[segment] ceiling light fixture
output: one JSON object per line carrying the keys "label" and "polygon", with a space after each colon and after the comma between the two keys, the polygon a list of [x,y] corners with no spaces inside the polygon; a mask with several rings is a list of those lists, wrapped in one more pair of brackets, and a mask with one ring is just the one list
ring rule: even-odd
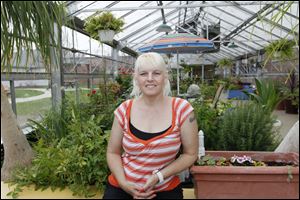
{"label": "ceiling light fixture", "polygon": [[158,32],[167,32],[167,33],[172,31],[172,28],[168,25],[164,23],[160,25],[159,25],[156,30]]}
{"label": "ceiling light fixture", "polygon": [[236,48],[240,46],[237,45],[233,42],[232,42],[226,47],[231,48]]}

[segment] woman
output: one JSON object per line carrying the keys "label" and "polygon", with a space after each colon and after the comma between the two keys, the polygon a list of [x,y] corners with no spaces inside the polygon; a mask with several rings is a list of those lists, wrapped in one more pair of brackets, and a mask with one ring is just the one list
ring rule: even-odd
{"label": "woman", "polygon": [[[144,199],[149,198],[183,198],[183,193],[180,184],[180,180],[177,174],[191,166],[196,161],[198,153],[198,140],[197,131],[198,129],[192,106],[184,99],[169,97],[170,89],[170,84],[168,77],[167,69],[163,58],[158,53],[145,53],[136,60],[133,82],[133,89],[132,94],[135,98],[123,102],[114,112],[115,116],[107,150],[107,159],[108,165],[112,173],[108,179],[108,185],[103,198],[106,199],[115,198],[121,199],[140,198]],[[183,149],[182,154],[177,158],[177,154],[182,144]]]}

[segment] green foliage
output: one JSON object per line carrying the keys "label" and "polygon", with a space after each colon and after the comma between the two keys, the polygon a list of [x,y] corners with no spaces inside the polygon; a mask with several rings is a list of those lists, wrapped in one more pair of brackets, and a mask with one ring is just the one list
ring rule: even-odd
{"label": "green foliage", "polygon": [[45,145],[49,145],[55,141],[59,140],[65,137],[69,134],[68,124],[74,116],[71,114],[76,113],[78,113],[76,117],[82,116],[86,117],[85,119],[89,118],[89,116],[84,116],[84,110],[81,110],[80,107],[75,104],[74,101],[70,100],[69,98],[65,98],[64,100],[63,98],[61,109],[60,107],[61,112],[57,112],[55,109],[51,109],[45,113],[40,122],[30,119],[28,119],[29,123],[30,126],[35,130],[34,133],[37,140],[43,139],[43,141],[47,144]]}
{"label": "green foliage", "polygon": [[92,38],[97,39],[99,39],[98,32],[100,30],[113,30],[117,33],[121,32],[124,25],[124,21],[121,19],[117,19],[112,13],[108,12],[103,12],[101,15],[90,18],[85,24],[84,26],[85,26],[84,30],[88,32]]}
{"label": "green foliage", "polygon": [[206,155],[204,156],[200,159],[197,161],[197,165],[200,166],[215,166],[216,164],[216,159],[213,157],[209,155]]}
{"label": "green foliage", "polygon": [[278,144],[278,140],[275,137],[274,131],[272,130],[274,121],[270,113],[265,111],[261,106],[250,102],[246,104],[237,106],[235,109],[227,110],[221,118],[218,132],[219,136],[218,140],[214,141],[218,143],[218,150],[222,150],[255,151],[273,151]]}
{"label": "green foliage", "polygon": [[201,95],[204,100],[213,99],[216,93],[217,89],[217,85],[211,85],[205,84],[201,84],[200,87]]}
{"label": "green foliage", "polygon": [[216,149],[217,145],[216,141],[218,137],[217,131],[218,129],[217,121],[218,119],[218,112],[216,109],[212,108],[207,104],[198,100],[195,101],[191,103],[194,109],[195,114],[197,121],[199,129],[203,130],[203,131],[205,135],[204,139],[205,147],[207,150],[211,150]]}
{"label": "green foliage", "polygon": [[13,62],[12,60],[15,53],[16,57],[16,67],[20,63],[23,50],[26,49],[27,61],[29,60],[29,56],[34,59],[32,48],[34,47],[40,52],[46,67],[50,67],[51,63],[50,54],[51,46],[57,48],[57,53],[60,46],[59,41],[54,37],[55,33],[54,22],[58,23],[58,27],[62,27],[66,14],[65,9],[65,5],[57,1],[1,1],[1,72],[6,71],[11,71]]}
{"label": "green foliage", "polygon": [[[261,161],[257,161],[253,160],[249,157],[247,157],[251,159],[251,162],[250,162],[246,160],[241,163],[234,161],[233,163],[232,158],[236,157],[234,156],[233,156],[229,159],[224,158],[226,157],[218,157],[220,156],[215,157],[208,155],[206,155],[197,160],[196,166],[266,166],[266,164],[265,163]],[[240,159],[244,157],[239,157]]]}
{"label": "green foliage", "polygon": [[273,80],[263,80],[255,79],[256,85],[256,89],[255,93],[250,93],[246,91],[243,91],[245,94],[249,96],[251,100],[253,100],[257,103],[261,105],[266,112],[271,112],[275,109],[278,104],[282,99],[280,92],[276,86]]}
{"label": "green foliage", "polygon": [[286,99],[291,100],[292,104],[296,106],[299,106],[299,80],[296,75],[295,69],[292,69],[289,74],[288,78],[286,82],[287,83],[287,87],[283,90],[284,96]]}
{"label": "green foliage", "polygon": [[189,86],[194,83],[194,80],[190,78],[186,78],[188,79],[181,80],[180,83],[179,88],[180,86],[180,90],[182,93],[186,93]]}
{"label": "green foliage", "polygon": [[222,59],[217,62],[217,66],[221,68],[231,68],[233,65],[233,60],[227,58],[223,58],[225,59]]}
{"label": "green foliage", "polygon": [[112,90],[108,90],[106,98],[103,91],[104,89],[103,85],[101,86],[100,87],[99,92],[91,93],[89,97],[89,102],[80,104],[80,108],[82,113],[82,117],[83,119],[87,118],[92,115],[94,115],[98,118],[99,118],[98,124],[103,130],[107,130],[111,129],[113,121],[114,116],[113,112],[117,107],[123,100],[124,99],[117,98],[112,92]]}
{"label": "green foliage", "polygon": [[268,58],[272,58],[287,59],[293,58],[295,56],[294,53],[293,48],[296,44],[295,41],[286,39],[281,39],[270,43],[269,45],[265,47],[266,55],[267,53]]}
{"label": "green foliage", "polygon": [[232,90],[236,90],[241,89],[243,88],[242,83],[242,82],[239,77],[227,77],[229,78],[224,78],[220,80],[216,81],[220,84],[223,84],[224,85],[224,89]]}
{"label": "green foliage", "polygon": [[124,100],[129,98],[131,92],[133,87],[132,84],[132,76],[130,75],[124,75],[120,74],[116,79],[117,82],[121,87],[120,95]]}
{"label": "green foliage", "polygon": [[17,185],[16,189],[10,194],[16,196],[22,186],[34,184],[37,189],[45,189],[49,187],[54,190],[58,188],[62,189],[68,186],[74,195],[89,197],[94,195],[93,185],[98,191],[103,189],[109,171],[106,160],[106,151],[108,139],[108,134],[104,134],[98,124],[97,120],[94,115],[83,121],[76,111],[72,110],[72,116],[67,125],[69,133],[60,139],[49,143],[47,139],[41,138],[35,146],[36,156],[33,161],[31,167],[19,169],[14,172],[14,181]]}

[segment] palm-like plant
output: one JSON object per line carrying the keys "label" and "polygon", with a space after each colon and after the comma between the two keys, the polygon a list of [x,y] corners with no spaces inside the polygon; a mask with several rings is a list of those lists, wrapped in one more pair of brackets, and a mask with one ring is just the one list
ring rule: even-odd
{"label": "palm-like plant", "polygon": [[[20,62],[23,49],[26,49],[27,57],[29,56],[34,57],[32,50],[34,46],[41,54],[45,64],[46,70],[49,70],[51,63],[51,47],[56,48],[60,46],[55,36],[55,28],[54,21],[58,27],[61,27],[65,14],[64,9],[64,5],[57,2],[47,1],[1,1],[1,72],[11,72],[13,64],[13,59],[16,59],[16,67]],[[34,154],[25,136],[18,125],[16,118],[9,103],[2,84],[1,82],[1,135],[3,142],[5,154],[4,155],[4,162],[1,171],[1,180],[6,180],[10,179],[12,170],[17,166],[24,166],[30,164]]]}
{"label": "palm-like plant", "polygon": [[282,99],[282,97],[278,88],[276,88],[275,83],[271,80],[261,80],[255,79],[256,87],[256,93],[250,93],[246,91],[243,92],[247,94],[247,95],[251,97],[252,101],[253,100],[262,106],[266,112],[271,112],[275,109],[278,104]]}

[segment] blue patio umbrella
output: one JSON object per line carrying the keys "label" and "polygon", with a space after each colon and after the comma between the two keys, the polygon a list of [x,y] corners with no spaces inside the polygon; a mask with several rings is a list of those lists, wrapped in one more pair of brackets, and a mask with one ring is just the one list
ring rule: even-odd
{"label": "blue patio umbrella", "polygon": [[138,49],[139,52],[153,52],[169,54],[177,54],[177,93],[179,96],[179,71],[178,58],[178,54],[195,54],[200,53],[205,51],[214,50],[214,44],[213,42],[195,35],[184,33],[176,33],[178,34],[173,34],[165,35],[161,37],[150,42]]}

